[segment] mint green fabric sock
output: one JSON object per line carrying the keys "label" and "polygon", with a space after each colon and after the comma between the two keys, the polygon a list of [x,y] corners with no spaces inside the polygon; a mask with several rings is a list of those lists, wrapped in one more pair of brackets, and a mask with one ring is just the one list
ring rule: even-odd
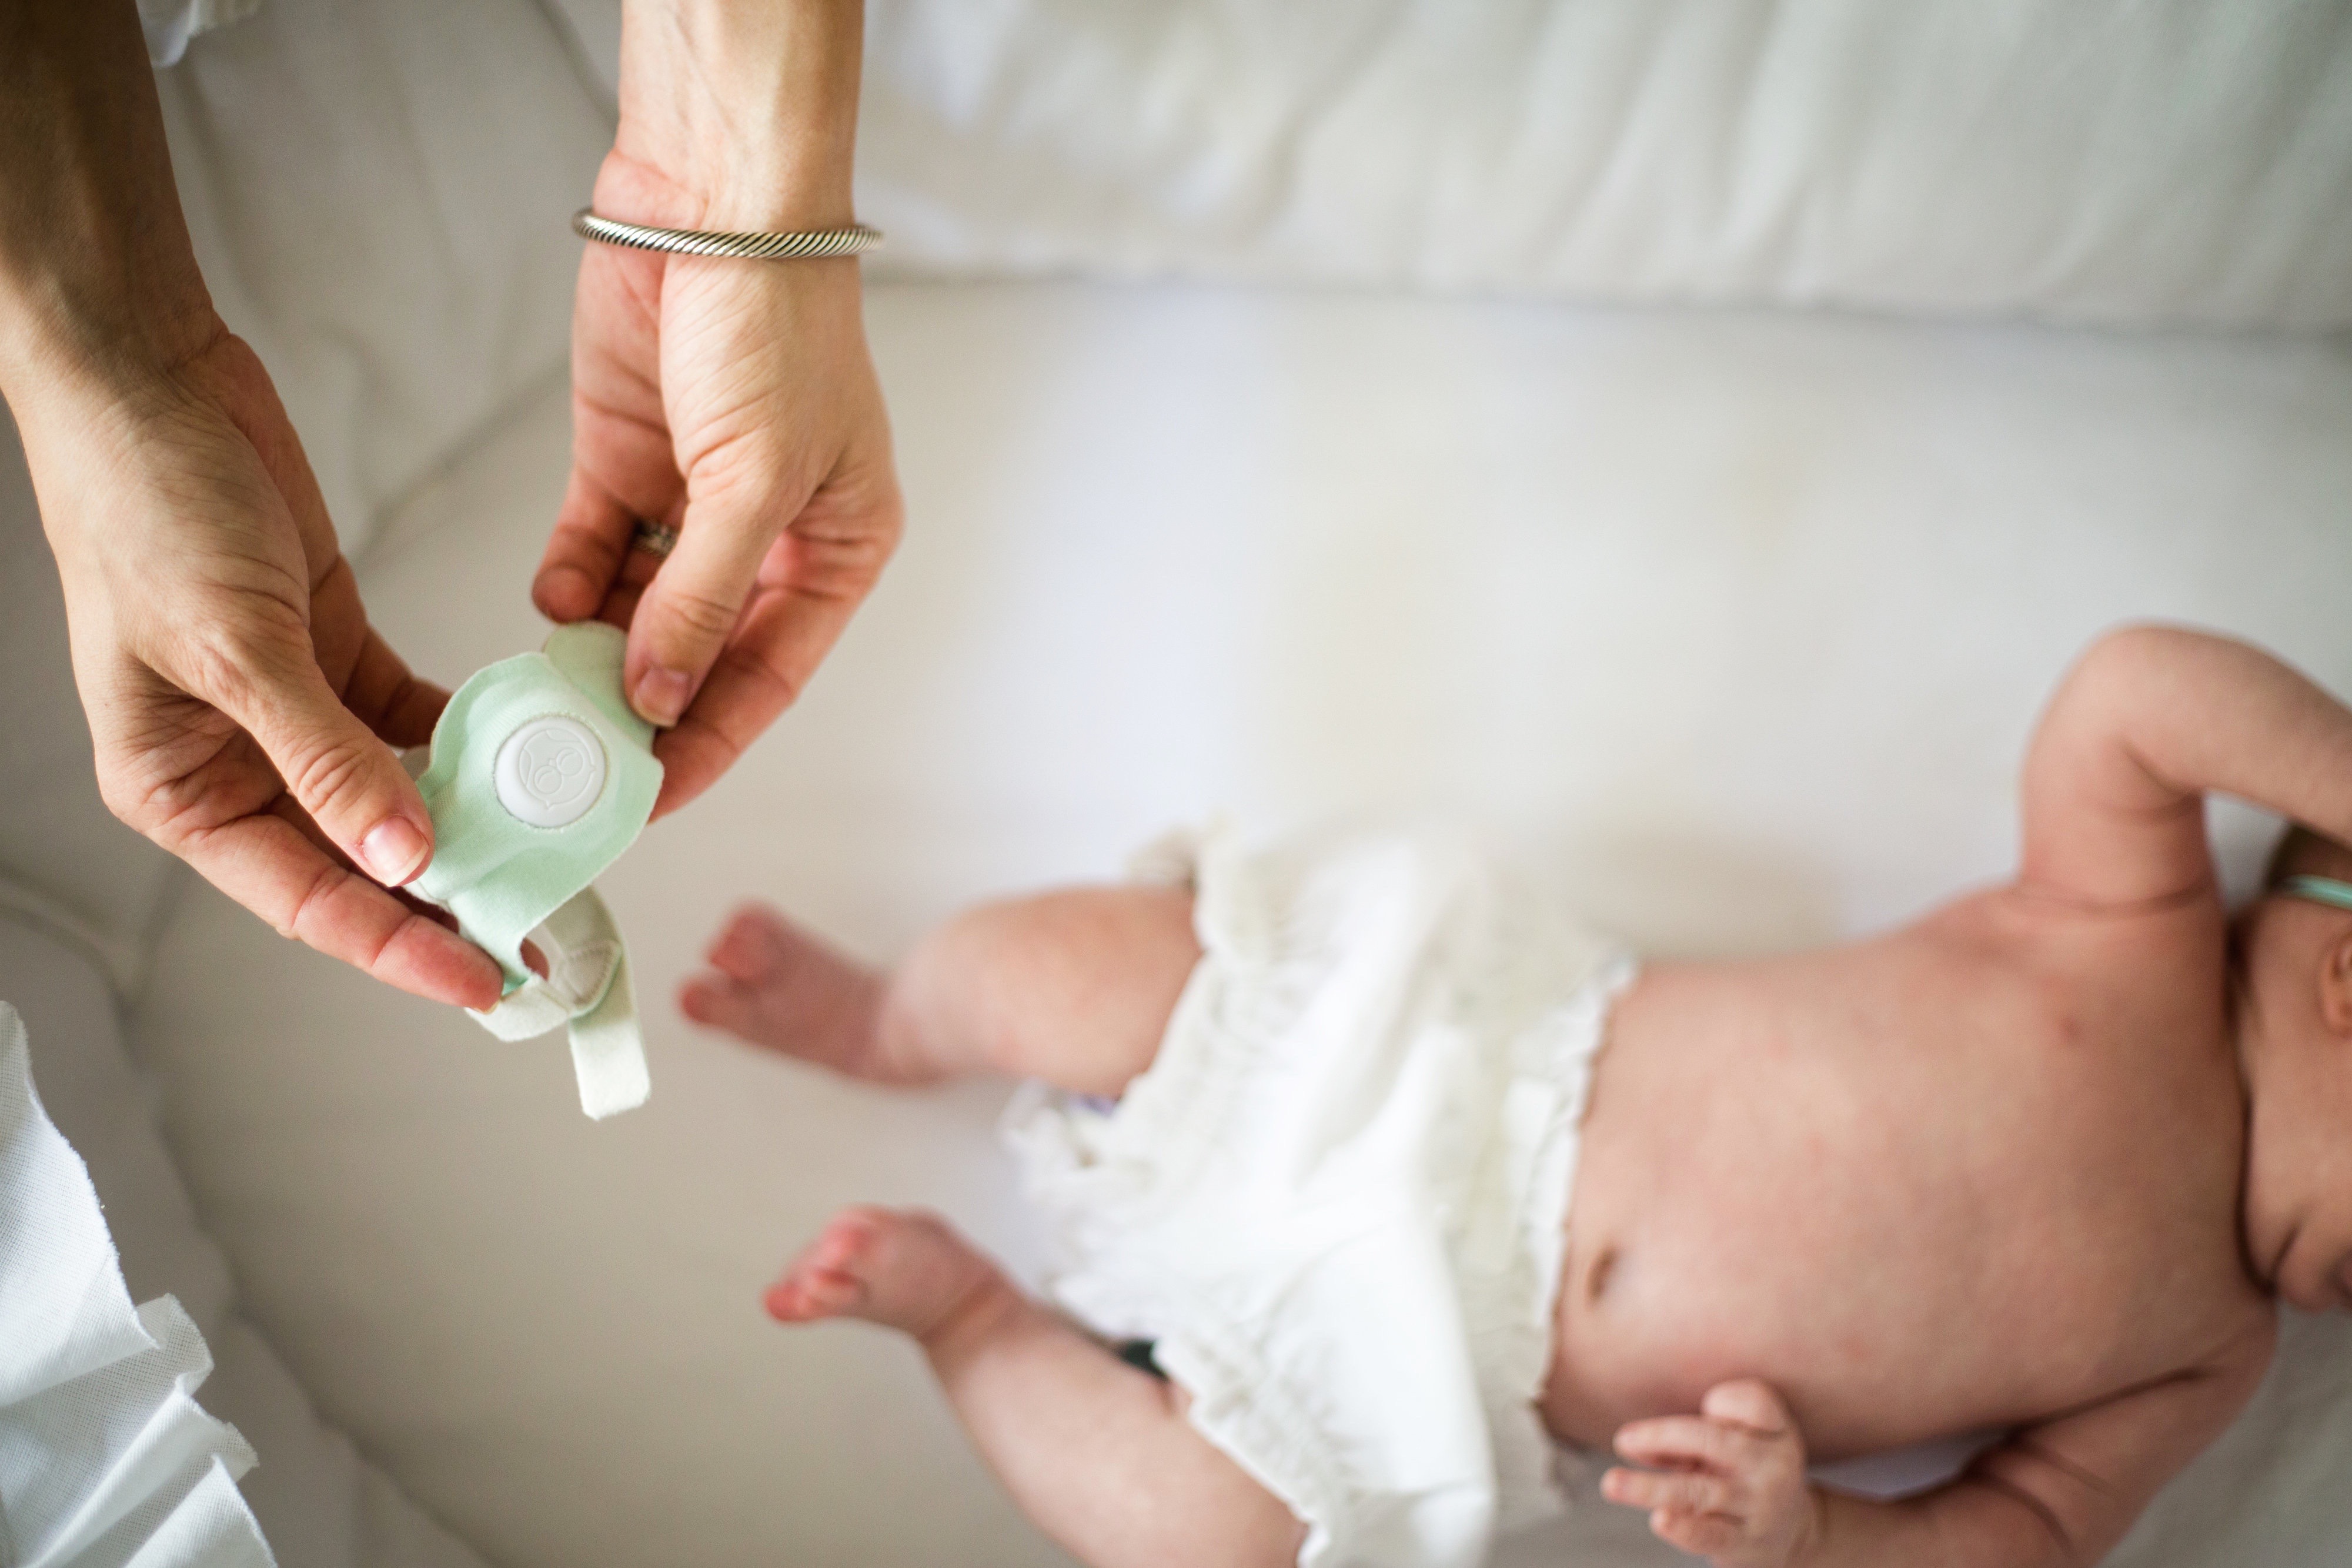
{"label": "mint green fabric sock", "polygon": [[[609,911],[589,883],[642,832],[660,788],[664,769],[649,750],[656,730],[631,711],[621,688],[625,634],[601,622],[558,627],[540,653],[519,655],[479,670],[455,694],[434,731],[429,762],[417,780],[436,828],[435,854],[414,891],[457,915],[463,934],[492,955],[505,973],[506,993],[498,1006],[472,1016],[500,1039],[522,1040],[568,1024],[583,1109],[598,1119],[643,1103],[650,1088],[624,941]],[[550,971],[542,980],[523,965],[520,947],[530,938]]]}

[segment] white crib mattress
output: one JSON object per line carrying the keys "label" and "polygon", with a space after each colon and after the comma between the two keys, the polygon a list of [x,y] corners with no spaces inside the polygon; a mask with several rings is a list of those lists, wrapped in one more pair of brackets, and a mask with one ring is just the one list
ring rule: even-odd
{"label": "white crib mattress", "polygon": [[[912,507],[905,552],[809,695],[705,800],[655,828],[603,883],[641,964],[655,1082],[647,1108],[601,1126],[579,1117],[560,1041],[500,1046],[462,1018],[370,986],[194,887],[168,927],[135,1030],[170,1087],[166,1125],[253,1314],[331,1417],[490,1559],[511,1565],[1055,1563],[969,1453],[908,1347],[857,1326],[786,1333],[761,1315],[760,1286],[839,1203],[927,1201],[1029,1270],[1039,1261],[987,1127],[998,1090],[869,1093],[692,1030],[667,998],[732,900],[767,896],[879,958],[959,903],[999,890],[1111,873],[1138,839],[1222,810],[1260,824],[1369,807],[1442,806],[1521,843],[1601,921],[1650,949],[1752,951],[1885,923],[2009,865],[2015,765],[2040,701],[2088,636],[2121,616],[2184,616],[2252,635],[2352,692],[2352,356],[2308,342],[1898,325],[1854,319],[1621,313],[1344,295],[1035,284],[877,287],[869,309]],[[561,486],[568,436],[562,388],[553,385],[394,519],[362,565],[376,620],[414,662],[446,683],[541,639],[526,588]],[[2134,1564],[2316,1564],[2352,1531],[2352,1334],[2341,1322],[2295,1321],[2284,1369],[2248,1423],[2170,1495],[2121,1559]],[[1597,1563],[1664,1562],[1633,1515],[1595,1503],[1563,1525]],[[2220,826],[2242,872],[2264,824],[2235,810]],[[1510,1561],[1559,1561],[1558,1540],[1519,1547]]]}

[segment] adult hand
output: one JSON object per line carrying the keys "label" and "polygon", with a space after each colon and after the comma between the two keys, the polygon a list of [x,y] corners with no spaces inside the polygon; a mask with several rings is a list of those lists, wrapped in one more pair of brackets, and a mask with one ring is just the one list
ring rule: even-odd
{"label": "adult hand", "polygon": [[387,891],[423,871],[433,841],[430,816],[391,747],[425,742],[448,694],[416,679],[372,628],[302,451],[257,358],[224,330],[187,360],[63,430],[46,428],[27,447],[66,590],[75,674],[91,725],[100,791],[110,810],[279,930],[407,991],[481,1009],[497,1001],[501,979],[489,956]]}
{"label": "adult hand", "polygon": [[[677,257],[589,244],[580,269],[573,330],[574,470],[533,593],[541,610],[561,622],[601,616],[630,631],[624,682],[639,714],[667,729],[655,743],[667,771],[656,816],[706,789],[800,692],[880,573],[898,540],[902,515],[884,407],[863,334],[857,262]],[[629,0],[624,10],[620,126],[593,192],[599,214],[657,226],[758,231],[841,226],[847,222],[861,25],[857,5],[819,0],[770,7],[729,6],[716,0]],[[660,563],[630,545],[640,518],[675,527],[678,543]]]}
{"label": "adult hand", "polygon": [[259,361],[213,314],[182,225],[136,16],[130,5],[0,5],[0,386],[16,415],[65,590],[76,680],[90,721],[100,790],[110,810],[286,934],[417,994],[482,1008],[496,1000],[501,981],[489,957],[387,889],[421,871],[431,850],[431,819],[390,747],[425,739],[446,695],[416,681],[370,628],[306,459]]}

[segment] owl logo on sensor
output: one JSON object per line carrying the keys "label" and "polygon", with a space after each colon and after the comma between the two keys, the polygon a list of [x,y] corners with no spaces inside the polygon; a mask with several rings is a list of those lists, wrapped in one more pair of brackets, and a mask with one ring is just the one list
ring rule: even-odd
{"label": "owl logo on sensor", "polygon": [[606,758],[601,742],[588,727],[566,716],[553,715],[533,719],[517,729],[500,747],[494,763],[494,783],[499,802],[512,817],[532,827],[549,828],[565,827],[585,815],[601,795],[606,773]]}

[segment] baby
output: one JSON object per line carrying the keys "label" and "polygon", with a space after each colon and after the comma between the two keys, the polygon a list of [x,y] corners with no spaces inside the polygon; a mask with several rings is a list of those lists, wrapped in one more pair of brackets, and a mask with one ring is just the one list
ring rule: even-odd
{"label": "baby", "polygon": [[[2158,1490],[2230,1423],[2264,1373],[2280,1298],[2311,1311],[2352,1304],[2352,712],[2261,651],[2197,632],[2139,626],[2105,636],[2079,662],[2043,716],[2023,769],[2021,863],[2016,877],[1871,940],[1760,960],[1633,964],[1454,844],[1426,838],[1363,839],[1250,854],[1214,837],[1144,884],[1061,892],[977,909],[929,938],[886,977],[759,910],[737,914],[681,998],[690,1017],[858,1079],[908,1085],[980,1071],[1034,1080],[1007,1118],[1030,1186],[1076,1260],[1049,1311],[932,1217],[861,1207],[838,1216],[767,1295],[780,1320],[861,1317],[913,1337],[980,1449],[1038,1526],[1088,1564],[1472,1564],[1503,1531],[1549,1507],[1549,1443],[1615,1448],[1603,1495],[1645,1511],[1657,1536],[1725,1567],[2089,1564],[2115,1545]],[[2218,789],[2294,819],[2264,894],[2231,921],[2218,892],[2201,804]],[[1870,1501],[1810,1480],[1809,1466],[1969,1432],[1997,1435],[1957,1477],[1902,1501]]]}

